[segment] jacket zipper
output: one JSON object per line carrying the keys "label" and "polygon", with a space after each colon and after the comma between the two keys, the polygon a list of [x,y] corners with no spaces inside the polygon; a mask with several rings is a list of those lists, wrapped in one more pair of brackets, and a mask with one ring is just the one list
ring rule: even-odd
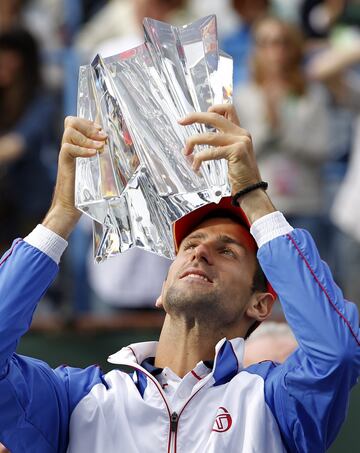
{"label": "jacket zipper", "polygon": [[[133,363],[122,362],[117,364],[126,365],[136,370],[143,372],[153,383],[158,390],[164,402],[167,409],[170,420],[170,430],[168,440],[168,453],[172,453],[172,444],[174,441],[175,448],[174,452],[176,453],[176,433],[178,420],[178,416],[175,412],[171,413],[171,411],[165,395],[160,385],[156,379],[149,373],[140,366]],[[174,425],[175,430],[175,434],[173,434],[172,429]],[[172,422],[172,418],[175,413],[174,422]]]}
{"label": "jacket zipper", "polygon": [[175,412],[174,411],[171,415],[171,432],[176,433],[177,429],[178,421],[179,417],[177,413]]}
{"label": "jacket zipper", "polygon": [[169,453],[176,453],[176,441],[177,431],[179,416],[176,412],[173,412],[170,417],[170,426],[171,438],[171,442],[170,446]]}
{"label": "jacket zipper", "polygon": [[180,411],[179,413],[173,412],[170,417],[170,424],[171,442],[170,446],[169,453],[176,453],[177,433],[177,431],[179,419],[186,407],[189,403],[194,397],[196,394],[206,386],[204,385],[198,389],[187,401]]}
{"label": "jacket zipper", "polygon": [[129,364],[124,362],[121,364],[127,365],[134,369],[138,370],[142,372],[154,383],[158,390],[165,404],[169,414],[170,418],[170,428],[168,448],[168,453],[176,453],[176,441],[178,424],[179,418],[185,408],[188,404],[199,391],[205,387],[205,384],[197,390],[190,398],[182,408],[179,414],[175,412],[170,413],[170,408],[164,393],[161,387],[156,379],[149,373],[140,366],[136,366],[134,363]]}

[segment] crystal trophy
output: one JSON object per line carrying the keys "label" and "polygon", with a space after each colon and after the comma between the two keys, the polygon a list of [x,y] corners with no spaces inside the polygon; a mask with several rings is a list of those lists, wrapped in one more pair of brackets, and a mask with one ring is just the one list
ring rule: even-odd
{"label": "crystal trophy", "polygon": [[218,49],[216,18],[213,14],[186,26],[178,27],[148,18],[143,22],[145,39],[144,44],[107,58],[97,55],[90,65],[79,67],[78,115],[101,124],[108,137],[104,151],[91,158],[77,158],[76,169],[75,202],[76,207],[93,219],[94,258],[98,262],[136,246],[171,259],[175,257],[172,228],[174,222],[191,211],[211,202],[217,202],[224,196],[230,194],[227,176],[227,165],[225,160],[205,162],[197,174],[191,168],[191,158],[183,155],[182,150],[188,137],[208,130],[207,125],[180,126],[177,120],[190,112],[207,110],[211,105],[232,102],[232,58]]}

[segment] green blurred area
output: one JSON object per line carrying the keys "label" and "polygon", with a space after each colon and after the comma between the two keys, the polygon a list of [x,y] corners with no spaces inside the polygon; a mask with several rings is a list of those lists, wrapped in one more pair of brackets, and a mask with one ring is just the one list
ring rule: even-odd
{"label": "green blurred area", "polygon": [[[132,343],[143,341],[156,340],[159,335],[159,329],[149,329],[135,330],[131,330],[92,332],[78,332],[74,331],[47,333],[30,332],[22,339],[17,352],[46,361],[51,367],[56,367],[62,364],[79,367],[85,367],[95,363],[101,366],[104,372],[114,369],[114,365],[107,363],[107,357],[122,347]],[[355,453],[359,450],[356,432],[359,428],[360,402],[360,388],[358,384],[352,391],[348,416],[335,443],[329,450],[330,453]]]}

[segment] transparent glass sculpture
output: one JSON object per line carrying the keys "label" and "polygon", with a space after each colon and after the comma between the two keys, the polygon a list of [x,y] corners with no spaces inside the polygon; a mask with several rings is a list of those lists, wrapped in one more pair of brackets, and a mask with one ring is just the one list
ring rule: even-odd
{"label": "transparent glass sculpture", "polygon": [[94,256],[97,262],[136,246],[171,259],[175,256],[172,233],[172,226],[175,221],[189,212],[211,202],[218,202],[222,196],[229,194],[226,162],[222,160],[203,163],[197,175],[191,168],[191,157],[185,157],[182,152],[186,140],[189,136],[208,131],[205,125],[180,126],[177,120],[192,111],[205,111],[213,104],[232,102],[232,58],[218,49],[216,16],[208,16],[188,25],[177,27],[148,18],[144,20],[145,42],[140,46],[104,59],[98,54],[90,65],[80,67],[78,97],[78,115],[101,124],[108,136],[104,152],[91,158],[78,158],[76,165],[75,203],[78,208],[93,219],[94,247]]}

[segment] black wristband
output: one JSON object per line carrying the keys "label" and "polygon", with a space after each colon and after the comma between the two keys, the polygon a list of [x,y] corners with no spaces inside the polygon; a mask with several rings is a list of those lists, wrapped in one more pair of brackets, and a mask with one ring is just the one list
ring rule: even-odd
{"label": "black wristband", "polygon": [[260,188],[266,191],[268,187],[268,183],[263,181],[259,182],[251,185],[241,190],[234,195],[231,202],[233,206],[238,207],[239,207],[238,199],[248,193],[252,191]]}

